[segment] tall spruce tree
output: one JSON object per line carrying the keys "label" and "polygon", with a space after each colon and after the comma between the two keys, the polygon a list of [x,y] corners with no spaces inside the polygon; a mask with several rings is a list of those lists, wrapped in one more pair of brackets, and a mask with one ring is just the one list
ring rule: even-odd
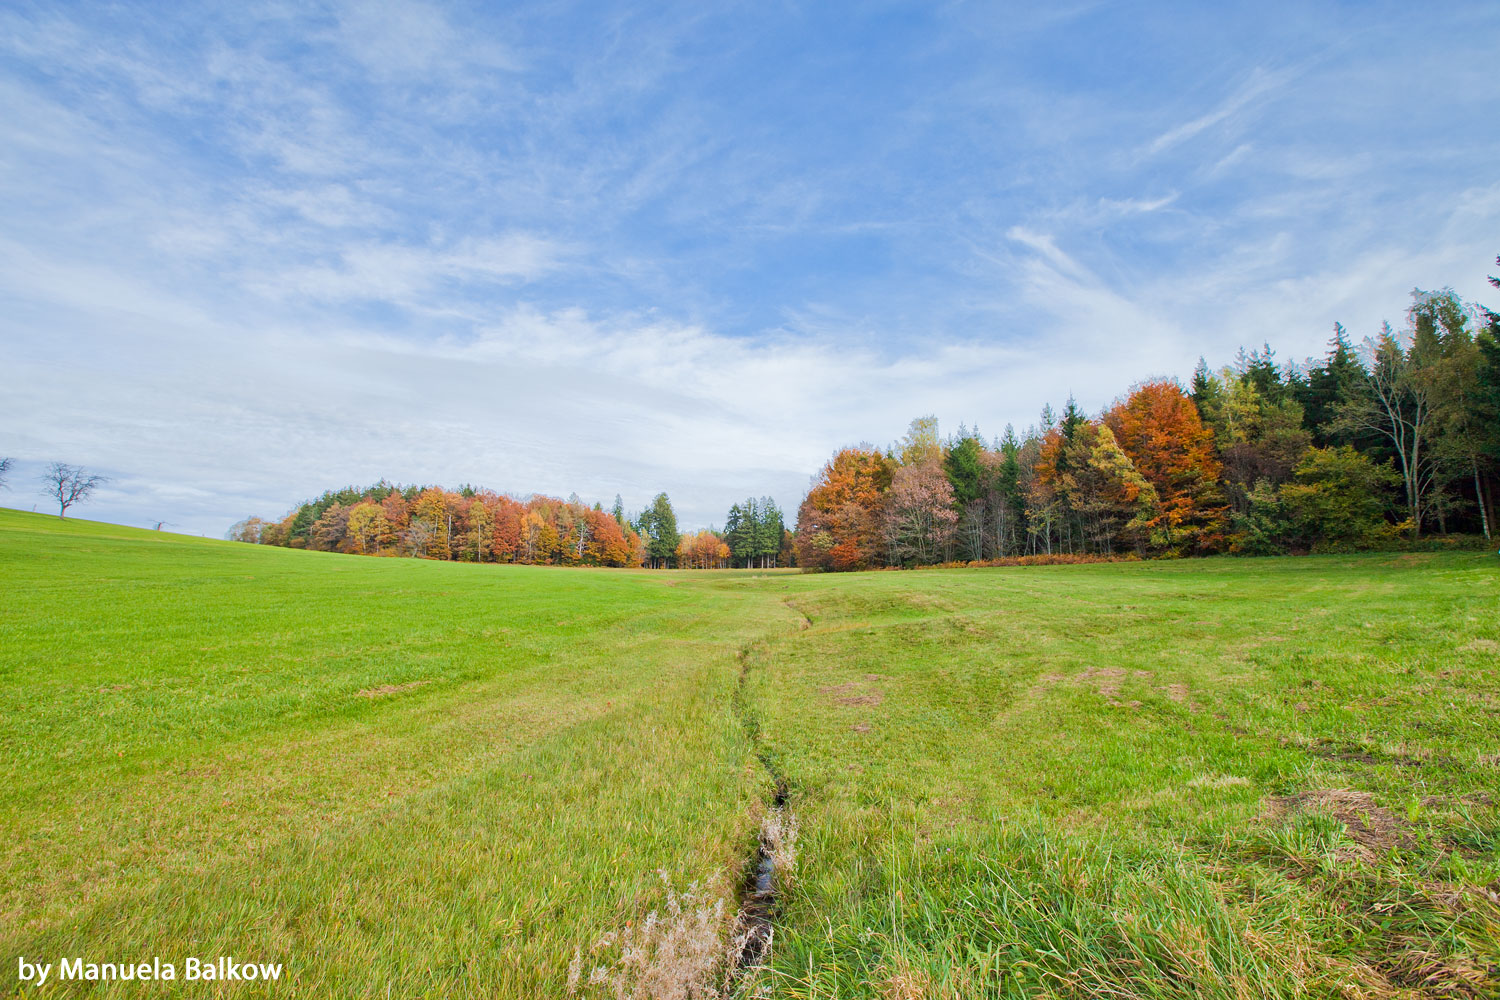
{"label": "tall spruce tree", "polygon": [[984,446],[976,431],[971,433],[961,426],[957,438],[950,443],[944,457],[943,466],[953,492],[954,500],[959,513],[958,540],[966,558],[973,560],[983,559],[989,520],[986,501],[990,491],[989,470],[984,461]]}
{"label": "tall spruce tree", "polygon": [[977,436],[967,433],[961,428],[959,437],[951,443],[944,457],[943,466],[953,490],[955,500],[960,507],[967,507],[980,498],[984,489],[984,467],[982,459],[983,445]]}
{"label": "tall spruce tree", "polygon": [[650,506],[640,515],[637,526],[638,531],[646,541],[647,554],[653,568],[663,568],[673,565],[681,538],[678,530],[676,516],[667,494],[663,492],[657,495]]}
{"label": "tall spruce tree", "polygon": [[738,565],[741,560],[748,560],[747,543],[747,527],[742,506],[737,503],[732,505],[726,517],[723,535],[725,543],[730,547],[733,564]]}
{"label": "tall spruce tree", "polygon": [[770,496],[761,497],[758,504],[759,515],[755,527],[755,553],[762,568],[769,568],[773,563],[780,550],[784,525],[782,513]]}
{"label": "tall spruce tree", "polygon": [[1217,425],[1222,389],[1221,383],[1210,371],[1204,357],[1200,356],[1192,377],[1190,396],[1199,411],[1201,421],[1211,426]]}
{"label": "tall spruce tree", "polygon": [[753,497],[732,506],[726,519],[723,539],[730,549],[734,563],[749,568],[769,568],[775,565],[781,551],[785,532],[784,515],[770,496],[757,499]]}
{"label": "tall spruce tree", "polygon": [[1289,387],[1283,379],[1283,372],[1275,360],[1275,353],[1268,343],[1263,343],[1262,349],[1253,351],[1247,355],[1241,348],[1236,363],[1236,368],[1241,377],[1253,385],[1261,397],[1273,403],[1281,403],[1289,394]]}
{"label": "tall spruce tree", "polygon": [[1336,322],[1333,337],[1328,343],[1329,349],[1322,364],[1310,366],[1298,394],[1303,409],[1303,425],[1312,434],[1314,446],[1325,447],[1340,443],[1351,443],[1344,440],[1345,433],[1335,428],[1335,421],[1342,402],[1361,389],[1365,374],[1363,366],[1357,354],[1350,344],[1344,327]]}
{"label": "tall spruce tree", "polygon": [[1000,459],[992,481],[995,498],[992,514],[995,525],[994,554],[1002,558],[1017,552],[1020,546],[1018,540],[1026,535],[1026,517],[1021,475],[1020,455],[1022,446],[1012,425],[1007,424],[1004,435],[998,444]]}

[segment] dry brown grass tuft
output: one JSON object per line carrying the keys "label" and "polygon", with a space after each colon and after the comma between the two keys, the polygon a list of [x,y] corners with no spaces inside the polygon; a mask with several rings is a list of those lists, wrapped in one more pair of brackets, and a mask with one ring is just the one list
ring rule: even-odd
{"label": "dry brown grass tuft", "polygon": [[1210,774],[1197,776],[1187,782],[1189,787],[1197,788],[1218,789],[1239,786],[1247,786],[1251,783],[1249,779],[1239,775],[1220,775]]}
{"label": "dry brown grass tuft", "polygon": [[933,996],[931,978],[920,970],[914,968],[903,958],[898,956],[884,963],[878,971],[881,1000],[926,1000]]}
{"label": "dry brown grass tuft", "polygon": [[1082,681],[1088,680],[1093,682],[1096,692],[1108,699],[1115,699],[1120,692],[1120,682],[1126,676],[1127,672],[1121,668],[1105,667],[1089,667],[1077,676],[1077,680]]}
{"label": "dry brown grass tuft", "polygon": [[721,995],[720,987],[726,961],[725,936],[727,925],[723,879],[717,877],[704,883],[693,882],[679,894],[665,872],[660,873],[667,894],[664,909],[651,911],[642,922],[603,935],[588,951],[598,960],[586,974],[583,949],[576,951],[568,971],[568,996],[614,997],[618,1000],[717,1000]]}
{"label": "dry brown grass tuft", "polygon": [[796,815],[782,810],[773,810],[763,819],[761,835],[762,845],[773,861],[778,885],[782,888],[791,884],[795,877],[797,860],[796,847],[799,829]]}
{"label": "dry brown grass tuft", "polygon": [[[583,949],[576,950],[568,970],[567,995],[624,1000],[713,1000],[742,995],[740,960],[745,954],[756,954],[762,962],[769,957],[772,929],[768,919],[772,898],[748,899],[732,919],[726,912],[725,876],[719,874],[703,883],[695,882],[679,893],[665,872],[659,872],[667,895],[664,909],[651,911],[642,922],[605,934],[588,951],[594,964],[585,972],[587,961]],[[776,887],[783,887],[795,876],[798,827],[796,816],[776,809],[763,818],[760,837],[761,850],[773,861]]]}
{"label": "dry brown grass tuft", "polygon": [[[1496,989],[1500,984],[1500,970],[1486,957],[1472,953],[1434,950],[1432,941],[1410,934],[1395,934],[1388,940],[1384,952],[1371,963],[1390,983],[1400,988],[1417,990],[1420,996],[1489,998],[1497,995]],[[1491,937],[1500,932],[1500,895],[1493,890],[1426,881],[1418,883],[1414,893],[1400,905],[1443,914],[1447,920],[1486,927]],[[1388,913],[1396,905],[1384,904]]]}
{"label": "dry brown grass tuft", "polygon": [[1418,990],[1420,996],[1486,998],[1495,996],[1491,991],[1496,981],[1487,967],[1449,955],[1441,955],[1412,947],[1376,962],[1375,967],[1395,986]]}

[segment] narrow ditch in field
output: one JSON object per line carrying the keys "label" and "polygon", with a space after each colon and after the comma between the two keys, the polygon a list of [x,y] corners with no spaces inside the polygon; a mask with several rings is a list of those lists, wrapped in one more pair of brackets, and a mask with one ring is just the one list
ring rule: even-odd
{"label": "narrow ditch in field", "polygon": [[744,646],[737,652],[739,675],[734,698],[734,709],[760,763],[772,780],[774,791],[768,812],[763,818],[755,852],[746,870],[733,930],[730,959],[729,980],[732,985],[753,969],[765,965],[769,959],[780,894],[780,884],[786,873],[778,881],[778,865],[790,860],[796,836],[795,819],[786,812],[790,787],[763,744],[758,720],[750,710],[746,698],[750,646]]}
{"label": "narrow ditch in field", "polygon": [[754,864],[748,868],[741,892],[741,899],[735,922],[736,931],[730,977],[740,977],[745,971],[765,964],[769,956],[779,895],[776,859],[781,847],[775,840],[785,819],[787,788],[779,783],[772,804],[772,811],[759,836]]}

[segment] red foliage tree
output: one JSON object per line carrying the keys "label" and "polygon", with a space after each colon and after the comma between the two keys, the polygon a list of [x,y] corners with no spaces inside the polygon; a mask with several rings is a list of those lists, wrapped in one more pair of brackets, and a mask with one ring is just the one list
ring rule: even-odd
{"label": "red foliage tree", "polygon": [[952,487],[939,462],[930,458],[917,464],[904,466],[895,472],[885,506],[884,522],[885,538],[891,562],[921,564],[935,562],[945,555],[958,521]]}
{"label": "red foliage tree", "polygon": [[590,509],[585,512],[588,539],[585,549],[585,562],[596,565],[621,567],[631,565],[631,551],[622,528],[608,512]]}
{"label": "red foliage tree", "polygon": [[498,562],[510,562],[515,560],[521,531],[521,518],[525,510],[512,498],[504,496],[495,496],[489,501],[491,508],[491,520],[489,545],[492,558]]}

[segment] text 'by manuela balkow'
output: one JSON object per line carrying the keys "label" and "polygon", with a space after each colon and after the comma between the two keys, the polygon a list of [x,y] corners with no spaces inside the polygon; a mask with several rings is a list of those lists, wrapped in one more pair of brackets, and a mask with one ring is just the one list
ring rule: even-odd
{"label": "text 'by manuela balkow'", "polygon": [[283,967],[280,963],[262,963],[239,961],[232,957],[212,959],[186,958],[180,970],[177,963],[154,957],[148,961],[132,962],[95,962],[69,956],[52,962],[29,961],[23,956],[18,959],[18,982],[41,986],[50,980],[113,981],[184,980],[189,981],[238,981],[279,980]]}

